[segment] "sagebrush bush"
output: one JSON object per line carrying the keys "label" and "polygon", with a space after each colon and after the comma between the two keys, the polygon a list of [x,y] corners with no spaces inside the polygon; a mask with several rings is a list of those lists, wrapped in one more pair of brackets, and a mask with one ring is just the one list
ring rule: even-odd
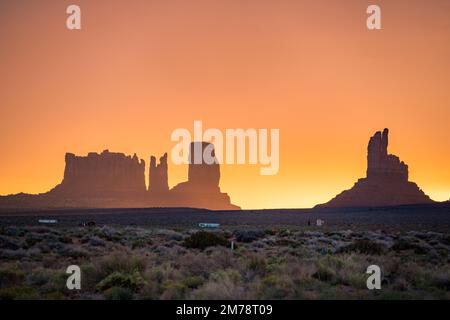
{"label": "sagebrush bush", "polygon": [[395,251],[403,251],[412,250],[417,254],[426,254],[428,251],[425,247],[421,246],[418,242],[414,242],[408,241],[404,239],[400,239],[396,241],[395,242],[391,249]]}
{"label": "sagebrush bush", "polygon": [[204,278],[200,276],[192,276],[188,277],[183,280],[183,284],[188,288],[193,289],[197,288],[202,285],[205,281],[205,278]]}
{"label": "sagebrush bush", "polygon": [[266,258],[260,255],[251,255],[249,258],[247,265],[248,270],[250,270],[258,274],[262,275],[266,273],[267,265]]}
{"label": "sagebrush bush", "polygon": [[351,244],[342,248],[340,252],[356,252],[369,255],[379,255],[383,253],[385,251],[385,247],[382,245],[372,241],[363,239],[361,240],[357,240]]}
{"label": "sagebrush bush", "polygon": [[333,271],[326,267],[322,265],[319,265],[316,272],[313,275],[312,273],[312,277],[318,280],[325,282],[330,282],[334,280],[335,278],[335,274]]}
{"label": "sagebrush bush", "polygon": [[180,281],[170,280],[166,280],[162,285],[162,289],[163,291],[161,295],[161,299],[166,300],[178,300],[183,299],[188,287],[182,282]]}
{"label": "sagebrush bush", "polygon": [[203,250],[208,247],[219,246],[229,247],[230,245],[229,241],[225,239],[225,238],[214,233],[203,231],[195,233],[185,239],[183,244],[186,248],[190,248]]}
{"label": "sagebrush bush", "polygon": [[37,289],[30,286],[23,285],[21,286],[17,286],[6,288],[4,288],[0,289],[0,300],[23,300],[38,299],[39,295]]}
{"label": "sagebrush bush", "polygon": [[209,280],[203,285],[191,293],[190,298],[197,299],[211,299],[215,300],[219,299],[230,300],[243,300],[249,298],[250,292],[244,285],[242,278],[238,271],[231,269],[221,270],[211,275]]}
{"label": "sagebrush bush", "polygon": [[25,277],[25,273],[23,271],[19,270],[13,266],[9,266],[11,267],[9,268],[0,269],[0,288],[6,288],[4,287],[14,286],[19,284],[23,281]]}
{"label": "sagebrush bush", "polygon": [[104,291],[104,297],[108,300],[131,300],[135,297],[133,293],[130,289],[122,287],[112,287]]}
{"label": "sagebrush bush", "polygon": [[141,288],[146,285],[146,281],[139,272],[140,271],[135,270],[135,271],[129,274],[123,273],[117,271],[107,276],[107,277],[97,284],[96,288],[100,291],[104,291],[111,288],[116,287],[126,288],[134,292],[138,291]]}

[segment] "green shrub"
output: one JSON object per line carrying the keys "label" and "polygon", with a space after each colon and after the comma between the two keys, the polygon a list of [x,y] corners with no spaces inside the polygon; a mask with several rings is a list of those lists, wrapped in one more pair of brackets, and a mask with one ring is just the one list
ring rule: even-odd
{"label": "green shrub", "polygon": [[260,288],[260,298],[267,299],[292,299],[295,295],[295,290],[294,283],[291,278],[287,275],[270,275],[263,278]]}
{"label": "green shrub", "polygon": [[384,251],[384,246],[382,245],[369,240],[356,240],[356,241],[342,249],[342,252],[356,252],[369,255],[379,255],[383,253]]}
{"label": "green shrub", "polygon": [[247,265],[247,267],[248,269],[257,273],[263,274],[266,272],[267,266],[266,260],[262,257],[258,256],[252,256],[249,261]]}
{"label": "green shrub", "polygon": [[317,270],[313,275],[312,273],[312,277],[323,282],[331,282],[335,277],[335,275],[333,271],[325,267],[326,266],[319,265]]}
{"label": "green shrub", "polygon": [[127,274],[119,272],[115,272],[111,274],[104,279],[97,285],[97,290],[104,291],[113,287],[120,287],[129,289],[135,292],[141,288],[147,283],[146,281],[137,270],[130,274]]}
{"label": "green shrub", "polygon": [[16,285],[24,280],[25,275],[22,271],[15,269],[9,268],[11,269],[1,269],[0,272],[0,288],[8,287],[11,286]]}
{"label": "green shrub", "polygon": [[34,286],[38,286],[41,287],[45,285],[51,280],[53,275],[51,271],[46,269],[37,269],[37,270],[33,272],[27,276],[27,281],[30,285]]}
{"label": "green shrub", "polygon": [[223,246],[228,247],[230,244],[226,239],[220,236],[213,233],[204,231],[201,231],[196,233],[185,239],[183,245],[188,248],[200,249],[203,250],[208,247],[215,246]]}
{"label": "green shrub", "polygon": [[0,289],[0,300],[25,300],[38,299],[38,294],[35,288],[33,288],[29,286],[16,286],[18,287],[13,287]]}
{"label": "green shrub", "polygon": [[420,255],[427,254],[427,249],[423,247],[419,244],[404,240],[405,239],[401,239],[396,241],[392,247],[392,250],[399,252],[399,251],[414,250],[414,253]]}
{"label": "green shrub", "polygon": [[83,276],[84,285],[88,285],[88,287],[95,287],[95,284],[104,279],[108,276],[115,272],[126,274],[130,274],[136,271],[143,273],[147,264],[145,257],[138,255],[131,255],[120,252],[115,252],[113,253],[95,260],[90,264],[82,265],[84,278]]}
{"label": "green shrub", "polygon": [[151,246],[154,243],[149,239],[147,239],[143,238],[145,239],[140,239],[134,240],[131,244],[132,249],[143,248]]}
{"label": "green shrub", "polygon": [[162,287],[163,291],[161,298],[163,299],[176,300],[183,299],[187,288],[183,283],[173,280],[168,280],[163,283]]}
{"label": "green shrub", "polygon": [[107,300],[132,300],[134,297],[133,293],[130,289],[121,287],[111,287],[104,292],[104,295]]}
{"label": "green shrub", "polygon": [[189,298],[198,299],[212,299],[239,300],[248,299],[249,290],[245,286],[245,284],[241,275],[237,270],[231,269],[220,270],[212,274],[211,275],[206,283],[192,292]]}
{"label": "green shrub", "polygon": [[192,276],[188,277],[183,280],[183,284],[187,287],[191,289],[194,289],[201,286],[205,281],[206,280],[202,277],[200,276]]}

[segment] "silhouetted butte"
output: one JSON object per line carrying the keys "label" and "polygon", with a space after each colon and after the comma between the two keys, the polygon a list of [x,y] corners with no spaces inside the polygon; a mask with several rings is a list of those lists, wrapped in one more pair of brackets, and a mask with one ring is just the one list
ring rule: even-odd
{"label": "silhouetted butte", "polygon": [[408,166],[395,155],[387,154],[389,132],[387,128],[382,132],[378,131],[370,138],[368,146],[367,163],[367,174],[366,178],[359,179],[355,185],[349,190],[345,190],[327,203],[316,206],[320,208],[355,207],[390,206],[412,204],[434,203],[415,183],[408,181]]}

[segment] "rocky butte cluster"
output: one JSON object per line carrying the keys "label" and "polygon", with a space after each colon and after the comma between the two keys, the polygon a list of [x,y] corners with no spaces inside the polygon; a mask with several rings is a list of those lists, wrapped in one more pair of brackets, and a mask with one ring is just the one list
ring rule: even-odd
{"label": "rocky butte cluster", "polygon": [[135,153],[133,157],[118,153],[112,153],[106,150],[99,154],[91,152],[85,157],[77,156],[68,152],[65,157],[65,168],[64,177],[62,183],[55,187],[52,191],[55,195],[68,196],[75,198],[127,198],[145,194],[146,190],[144,171],[145,169],[145,162],[139,159]]}
{"label": "rocky butte cluster", "polygon": [[[77,156],[67,152],[65,159],[65,168],[63,181],[49,192],[37,195],[21,194],[0,197],[0,206],[17,208],[26,207],[38,208],[43,207],[181,207],[190,207],[220,210],[237,210],[241,208],[232,204],[228,195],[220,191],[219,183],[220,179],[220,168],[218,164],[214,163],[210,165],[205,163],[197,164],[190,162],[188,181],[179,184],[172,189],[168,187],[168,176],[167,153],[162,156],[157,165],[155,156],[150,158],[149,179],[149,189],[147,190],[145,183],[145,162],[136,156],[127,156],[122,153],[113,153],[106,150],[101,153],[90,153],[86,156]],[[204,151],[209,144],[200,142]],[[195,143],[191,143],[191,154],[194,149]]]}
{"label": "rocky butte cluster", "polygon": [[[198,149],[203,153],[210,144],[203,142],[193,142],[190,147],[188,177],[188,181],[180,183],[170,190],[170,200],[180,206],[192,207],[195,204],[201,207],[207,207],[213,209],[220,209],[214,204],[230,203],[230,198],[226,193],[222,193],[219,186],[220,176],[220,168],[214,153],[214,148],[211,153],[215,160],[213,164],[195,164],[193,157],[196,143],[200,145]],[[233,205],[232,205],[227,208],[230,209],[240,209]]]}
{"label": "rocky butte cluster", "polygon": [[434,202],[413,182],[408,181],[408,166],[396,156],[388,153],[389,130],[385,128],[383,132],[379,131],[370,138],[368,146],[367,163],[367,171],[366,178],[359,179],[353,187],[349,190],[344,191],[328,202],[317,206],[323,208],[387,206],[414,204],[425,204]]}
{"label": "rocky butte cluster", "polygon": [[[206,208],[216,210],[237,210],[241,208],[232,204],[230,198],[226,193],[222,193],[219,186],[220,178],[220,167],[214,154],[214,145],[204,142],[193,142],[190,146],[188,177],[188,181],[183,182],[170,189],[168,188],[167,159],[167,154],[164,154],[159,160],[159,164],[156,163],[156,159],[153,155],[150,160],[149,183],[149,188],[148,193],[152,204],[156,206],[163,207],[175,206],[176,207],[191,207]],[[216,161],[211,164],[202,163],[198,164],[194,164],[194,151],[197,145],[201,154],[210,146],[212,155]]]}

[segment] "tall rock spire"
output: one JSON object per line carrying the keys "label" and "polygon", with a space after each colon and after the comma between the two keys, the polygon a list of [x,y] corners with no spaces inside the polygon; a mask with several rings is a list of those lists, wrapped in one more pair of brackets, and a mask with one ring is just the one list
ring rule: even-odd
{"label": "tall rock spire", "polygon": [[[214,145],[206,142],[193,142],[190,146],[189,163],[188,176],[188,180],[192,186],[198,188],[198,187],[207,189],[214,188],[218,188],[220,180],[220,168],[215,155]],[[206,160],[202,158],[205,153],[212,158],[211,161],[213,163],[206,163]],[[196,163],[194,162],[196,152],[200,153],[199,156],[201,163]]]}
{"label": "tall rock spire", "polygon": [[156,158],[152,155],[150,159],[149,176],[149,191],[153,193],[164,193],[169,191],[168,180],[168,175],[167,152],[160,159],[160,163],[156,165]]}
{"label": "tall rock spire", "polygon": [[[237,206],[232,204],[228,194],[221,192],[219,184],[220,180],[220,166],[217,162],[214,151],[214,145],[210,143],[200,142],[192,142],[190,146],[189,163],[188,181],[180,183],[170,190],[172,202],[171,203],[177,206],[196,207],[220,210],[232,210],[241,209]],[[197,157],[194,155],[197,151]],[[208,156],[205,159],[204,155]]]}
{"label": "tall rock spire", "polygon": [[382,134],[379,130],[375,135],[370,138],[368,146],[367,165],[367,178],[371,178],[376,179],[376,178],[387,179],[396,179],[404,181],[408,181],[408,166],[396,156],[388,154],[387,150],[388,146],[388,138],[389,130],[385,128]]}
{"label": "tall rock spire", "polygon": [[383,132],[378,131],[370,138],[368,146],[367,163],[367,174],[366,178],[361,179],[350,189],[344,191],[328,202],[316,207],[358,207],[385,206],[411,204],[421,204],[434,202],[414,183],[408,181],[408,166],[395,155],[387,154],[389,129],[384,129]]}

